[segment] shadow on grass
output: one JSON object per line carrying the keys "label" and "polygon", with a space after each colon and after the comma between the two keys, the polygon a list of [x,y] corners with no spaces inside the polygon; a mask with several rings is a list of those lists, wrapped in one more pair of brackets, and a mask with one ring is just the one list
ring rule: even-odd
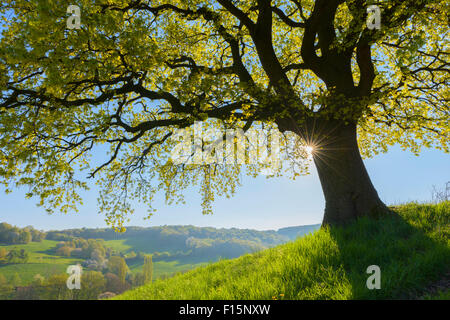
{"label": "shadow on grass", "polygon": [[57,253],[57,248],[56,246],[54,247],[43,250],[36,251],[36,253],[44,254],[52,256],[58,256]]}
{"label": "shadow on grass", "polygon": [[[450,207],[447,202],[441,206],[409,205],[402,207],[401,211],[375,221],[367,218],[361,219],[356,223],[343,227],[330,227],[329,232],[338,247],[339,260],[342,264],[345,275],[351,285],[353,299],[410,299],[419,298],[427,293],[427,289],[432,283],[441,279],[450,269],[449,227]],[[381,289],[368,290],[366,283],[371,274],[366,273],[367,268],[372,265],[380,266],[381,273]]]}

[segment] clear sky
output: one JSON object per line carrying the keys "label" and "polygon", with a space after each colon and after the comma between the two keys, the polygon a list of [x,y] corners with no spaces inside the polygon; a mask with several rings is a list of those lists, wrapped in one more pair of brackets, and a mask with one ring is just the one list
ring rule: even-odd
{"label": "clear sky", "polygon": [[[189,224],[200,226],[249,228],[258,230],[277,229],[282,227],[320,223],[323,217],[324,201],[318,176],[314,168],[311,175],[299,178],[294,181],[284,178],[276,178],[268,179],[263,176],[257,178],[245,177],[242,186],[232,199],[220,198],[215,201],[215,215],[204,216],[201,212],[200,199],[195,189],[191,189],[186,195],[186,205],[166,206],[163,200],[157,199],[155,205],[158,210],[150,220],[144,220],[146,208],[138,205],[129,225],[149,226],[183,224]],[[439,151],[426,149],[417,157],[394,146],[389,152],[365,161],[370,176],[382,199],[388,204],[395,204],[412,201],[430,201],[431,191],[433,184],[442,188],[446,182],[450,180],[450,155]],[[85,204],[80,208],[80,213],[47,215],[44,209],[35,206],[36,199],[25,199],[26,188],[7,195],[0,192],[0,220],[22,227],[30,225],[42,230],[90,227],[107,227],[103,217],[97,213],[96,190],[83,194]]]}

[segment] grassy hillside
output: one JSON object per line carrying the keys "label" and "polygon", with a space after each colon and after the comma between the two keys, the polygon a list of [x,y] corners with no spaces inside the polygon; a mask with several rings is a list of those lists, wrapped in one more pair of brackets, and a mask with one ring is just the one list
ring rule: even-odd
{"label": "grassy hillside", "polygon": [[[185,272],[192,269],[208,264],[208,262],[188,263],[181,261],[176,260],[174,261],[161,261],[153,262],[153,275],[154,279],[161,277],[168,277],[178,272]],[[128,266],[131,273],[143,272],[143,262],[139,262],[137,263],[129,263]]]}
{"label": "grassy hillside", "polygon": [[[158,259],[155,254],[153,261],[155,279],[161,276],[169,276],[177,272],[183,272],[218,261],[220,257],[229,258],[238,257],[246,253],[253,252],[271,247],[300,237],[319,228],[321,225],[310,225],[285,228],[276,231],[272,230],[262,231],[234,228],[230,229],[206,227],[185,226],[137,227],[127,227],[127,231],[119,234],[110,229],[73,229],[49,232],[48,236],[58,239],[62,235],[66,237],[80,237],[86,239],[105,239],[105,245],[118,253],[126,255],[132,252],[140,252],[151,254],[162,252],[169,252],[171,256]],[[127,261],[131,273],[142,272],[144,260]],[[188,245],[189,239],[196,242]]]}
{"label": "grassy hillside", "polygon": [[58,231],[52,231],[39,235],[46,240],[38,242],[31,242],[24,244],[13,244],[24,242],[28,237],[20,238],[20,234],[28,232],[32,235],[29,241],[39,237],[37,230],[30,228],[25,229],[12,226],[7,223],[0,223],[0,247],[7,251],[24,249],[29,256],[28,261],[5,264],[0,263],[0,275],[5,278],[8,283],[17,286],[26,286],[32,284],[35,276],[39,274],[47,279],[51,276],[57,274],[66,274],[67,267],[78,263],[82,264],[86,260],[86,256],[63,254],[57,252],[57,244],[75,239],[103,239],[105,248],[112,248],[112,255],[121,255],[125,257],[131,274],[130,279],[142,272],[144,263],[143,254],[153,254],[153,279],[169,277],[178,272],[185,272],[218,260],[222,257],[227,258],[238,257],[246,253],[253,252],[284,243],[318,227],[319,226],[300,226],[283,229],[278,232],[273,230],[261,231],[242,229],[220,229],[209,227],[181,226],[141,227],[129,227],[125,233],[118,234],[111,229],[74,229]]}
{"label": "grassy hillside", "polygon": [[0,248],[6,248],[7,250],[18,249],[25,249],[30,254],[30,258],[28,262],[23,264],[13,264],[0,266],[0,274],[4,275],[7,279],[11,279],[15,273],[19,274],[22,281],[22,285],[25,285],[31,282],[36,274],[39,274],[46,277],[49,275],[59,273],[65,273],[68,266],[82,262],[82,260],[78,259],[62,257],[54,255],[54,249],[59,241],[44,240],[41,242],[31,242],[27,244],[7,245],[0,245]]}
{"label": "grassy hillside", "polygon": [[[119,234],[110,229],[90,229],[86,228],[47,232],[47,239],[39,242],[31,242],[24,244],[5,244],[6,242],[0,242],[0,247],[8,251],[24,249],[29,255],[29,260],[25,263],[17,263],[4,265],[0,264],[0,274],[10,282],[17,273],[21,280],[14,284],[25,286],[33,282],[34,277],[38,274],[47,278],[52,275],[59,274],[66,274],[67,267],[85,261],[79,257],[71,258],[59,255],[56,250],[59,242],[76,238],[91,239],[104,239],[104,246],[113,249],[116,255],[128,256],[133,252],[154,254],[153,269],[153,278],[167,277],[179,272],[185,272],[212,262],[218,261],[220,257],[237,257],[245,253],[268,248],[295,238],[319,226],[301,226],[288,228],[279,233],[273,230],[265,231],[230,229],[203,228],[191,226],[165,226],[147,228],[139,227],[130,227],[125,233]],[[135,275],[142,270],[144,262],[143,258],[127,259],[130,272]],[[7,236],[13,231],[19,234],[23,230],[7,224],[8,230],[0,230],[0,236],[4,241],[8,240]],[[188,247],[189,239],[193,244]],[[163,256],[157,256],[159,251]]]}
{"label": "grassy hillside", "polygon": [[[364,218],[346,227],[322,229],[296,241],[253,254],[249,254],[233,260],[223,260],[208,266],[200,268],[126,292],[116,299],[357,299],[440,298],[448,297],[448,287],[436,293],[436,283],[441,282],[450,269],[450,202],[434,205],[425,205],[411,204],[393,208],[398,214],[383,218],[377,221]],[[365,270],[371,265],[378,265],[381,270],[381,290],[368,290],[366,286],[368,275]]]}

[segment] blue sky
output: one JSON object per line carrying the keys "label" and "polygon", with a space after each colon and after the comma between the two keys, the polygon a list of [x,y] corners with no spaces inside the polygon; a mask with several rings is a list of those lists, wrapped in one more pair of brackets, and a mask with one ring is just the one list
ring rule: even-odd
{"label": "blue sky", "polygon": [[[277,229],[282,227],[320,223],[323,217],[324,201],[319,180],[314,168],[312,174],[293,181],[285,178],[276,178],[268,179],[263,176],[254,179],[250,177],[244,178],[243,185],[232,199],[220,198],[215,201],[214,215],[203,216],[201,212],[200,199],[196,189],[190,189],[186,195],[186,205],[167,206],[161,198],[157,198],[155,205],[158,210],[150,220],[144,220],[147,209],[143,206],[137,206],[136,211],[128,225],[153,226],[162,225],[187,224],[201,226],[249,228],[258,230]],[[418,157],[397,147],[392,147],[387,154],[382,154],[365,161],[370,176],[382,199],[388,204],[395,204],[412,201],[429,201],[431,197],[431,189],[433,185],[441,187],[450,179],[450,155],[436,150],[425,149]],[[97,193],[93,190],[83,195],[85,204],[80,208],[80,213],[47,215],[43,209],[36,206],[36,200],[25,198],[25,189],[21,190],[14,190],[12,194],[0,193],[0,220],[22,227],[30,225],[43,230],[89,227],[107,227],[103,216],[97,213]]]}

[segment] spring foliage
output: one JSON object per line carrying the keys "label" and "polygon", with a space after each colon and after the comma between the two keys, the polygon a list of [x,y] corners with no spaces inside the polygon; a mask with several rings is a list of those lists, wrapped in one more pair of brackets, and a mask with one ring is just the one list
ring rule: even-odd
{"label": "spring foliage", "polygon": [[[169,154],[176,142],[171,137],[176,129],[191,128],[197,120],[213,128],[227,129],[234,128],[265,130],[273,127],[288,136],[302,137],[300,129],[312,121],[333,119],[358,123],[359,143],[364,156],[386,151],[389,145],[397,144],[418,154],[422,146],[449,150],[449,39],[449,2],[444,0],[402,0],[378,1],[382,14],[382,30],[369,30],[366,25],[367,8],[373,2],[362,0],[172,0],[168,1],[78,0],[71,2],[81,8],[81,29],[68,30],[66,24],[68,2],[60,0],[4,0],[0,9],[3,27],[0,48],[0,181],[9,191],[12,185],[30,187],[29,197],[36,197],[49,212],[74,210],[81,202],[80,191],[88,189],[86,174],[100,186],[99,206],[110,224],[121,229],[127,214],[133,212],[129,202],[136,199],[149,205],[149,216],[155,210],[150,206],[157,190],[163,190],[168,202],[183,201],[182,191],[191,184],[199,185],[204,213],[210,213],[215,195],[233,195],[240,181],[240,166],[172,164]],[[308,164],[287,170],[294,177],[307,171]],[[265,167],[253,164],[247,168],[249,174],[257,175]],[[105,154],[105,147],[109,154],[99,158],[91,155]],[[293,158],[301,158],[305,154],[296,154]]]}

